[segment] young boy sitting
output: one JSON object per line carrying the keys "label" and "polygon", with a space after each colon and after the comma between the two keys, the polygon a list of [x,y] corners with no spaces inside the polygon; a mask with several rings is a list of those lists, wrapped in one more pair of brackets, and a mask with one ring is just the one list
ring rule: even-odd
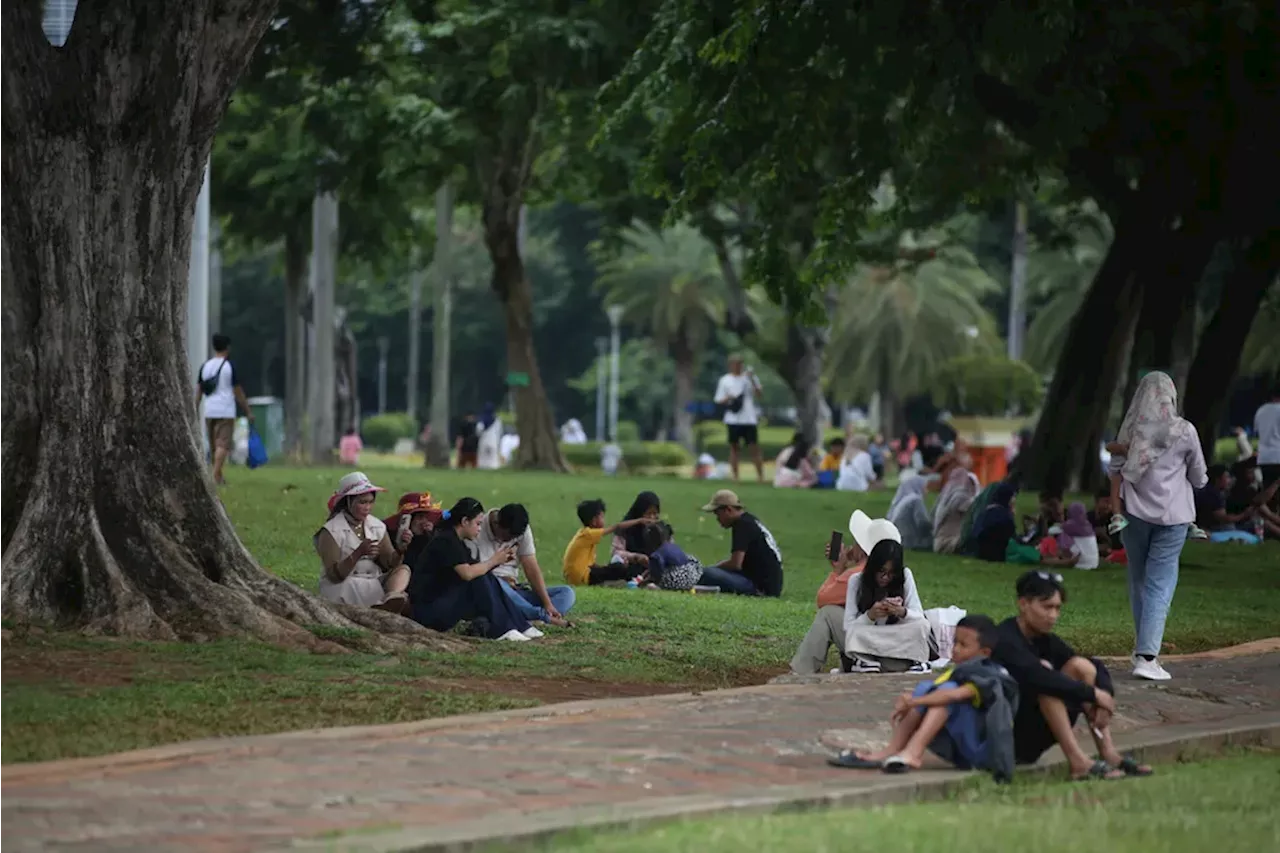
{"label": "young boy sitting", "polygon": [[913,691],[898,696],[891,719],[894,729],[890,743],[882,750],[864,755],[846,750],[828,761],[834,766],[859,769],[881,769],[887,773],[904,773],[921,767],[926,749],[960,769],[989,769],[998,781],[1010,781],[1014,767],[1013,719],[1019,694],[1017,684],[1005,669],[989,657],[998,640],[997,625],[987,616],[974,614],[965,617],[957,624],[951,666],[934,680],[921,682]]}
{"label": "young boy sitting", "polygon": [[644,543],[649,559],[648,567],[639,579],[643,582],[652,583],[665,590],[688,591],[697,585],[702,575],[703,567],[698,559],[690,556],[673,541],[673,529],[663,521],[649,527],[644,533]]}
{"label": "young boy sitting", "polygon": [[639,518],[620,522],[609,527],[605,526],[606,505],[602,499],[582,501],[577,508],[577,515],[583,526],[575,535],[566,548],[563,558],[563,572],[566,582],[573,585],[589,584],[594,585],[612,581],[628,581],[637,573],[637,567],[630,564],[618,563],[606,565],[597,565],[595,559],[598,545],[602,538],[619,530],[649,523],[649,518]]}

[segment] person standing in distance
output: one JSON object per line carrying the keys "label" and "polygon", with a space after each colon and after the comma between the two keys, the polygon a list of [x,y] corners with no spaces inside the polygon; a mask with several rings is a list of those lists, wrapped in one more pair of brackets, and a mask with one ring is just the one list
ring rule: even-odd
{"label": "person standing in distance", "polygon": [[225,485],[223,469],[232,447],[237,407],[244,412],[250,424],[255,420],[235,373],[235,368],[229,358],[230,337],[216,333],[212,338],[214,356],[202,364],[197,376],[195,403],[198,412],[201,400],[205,399],[204,415],[212,461],[212,473],[216,484]]}
{"label": "person standing in distance", "polygon": [[744,367],[742,356],[734,354],[728,360],[728,372],[719,379],[714,400],[717,405],[724,407],[723,419],[726,426],[730,455],[729,460],[734,480],[739,481],[739,444],[744,444],[750,450],[760,482],[764,482],[763,462],[758,440],[758,414],[755,399],[763,390],[759,380],[749,367]]}

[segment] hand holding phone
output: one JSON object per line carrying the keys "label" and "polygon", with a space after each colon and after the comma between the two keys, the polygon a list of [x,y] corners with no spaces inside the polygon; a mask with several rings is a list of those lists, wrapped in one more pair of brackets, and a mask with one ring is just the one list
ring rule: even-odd
{"label": "hand holding phone", "polygon": [[833,564],[838,564],[841,560],[843,547],[842,540],[842,533],[837,530],[832,532],[831,538],[826,548],[825,555],[828,560]]}

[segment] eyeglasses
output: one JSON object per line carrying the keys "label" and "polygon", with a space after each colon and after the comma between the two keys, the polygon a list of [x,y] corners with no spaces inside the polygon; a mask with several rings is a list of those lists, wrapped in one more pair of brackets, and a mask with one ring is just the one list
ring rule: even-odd
{"label": "eyeglasses", "polygon": [[1050,580],[1057,584],[1064,584],[1064,578],[1061,574],[1053,573],[1049,573],[1042,571],[1036,571],[1037,576],[1044,580]]}

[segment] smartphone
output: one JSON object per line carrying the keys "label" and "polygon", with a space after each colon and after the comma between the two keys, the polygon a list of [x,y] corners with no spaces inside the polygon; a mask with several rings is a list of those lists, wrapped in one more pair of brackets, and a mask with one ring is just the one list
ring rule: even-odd
{"label": "smartphone", "polygon": [[831,540],[829,544],[829,560],[833,563],[837,562],[840,558],[842,547],[842,533],[837,530],[832,532]]}

